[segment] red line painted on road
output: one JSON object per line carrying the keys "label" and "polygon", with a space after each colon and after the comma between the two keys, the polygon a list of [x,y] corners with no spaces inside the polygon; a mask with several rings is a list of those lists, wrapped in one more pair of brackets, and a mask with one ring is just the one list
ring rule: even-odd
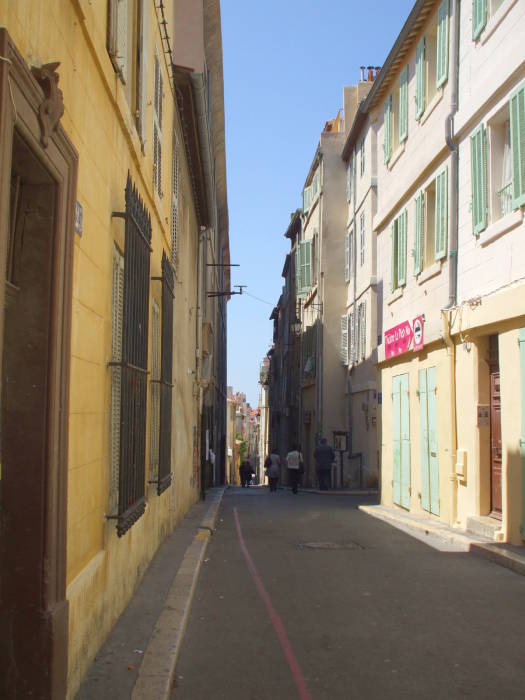
{"label": "red line painted on road", "polygon": [[311,695],[307,688],[300,666],[294,653],[283,623],[279,615],[273,606],[270,597],[265,588],[253,561],[249,553],[244,540],[238,515],[237,508],[234,508],[234,514],[241,550],[246,560],[247,565],[255,585],[265,605],[271,621],[275,630],[285,657],[287,661],[298,690],[300,699],[303,700],[311,700]]}

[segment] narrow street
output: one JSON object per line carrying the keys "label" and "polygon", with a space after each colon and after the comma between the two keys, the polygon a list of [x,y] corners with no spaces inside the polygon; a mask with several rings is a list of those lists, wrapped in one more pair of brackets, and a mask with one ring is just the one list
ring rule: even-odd
{"label": "narrow street", "polygon": [[348,698],[521,698],[525,681],[524,642],[525,579],[480,557],[460,551],[458,547],[431,537],[424,543],[358,510],[358,505],[373,500],[347,496],[324,496],[302,493],[295,497],[285,489],[271,495],[267,488],[230,488],[224,495],[216,532],[207,549],[177,667],[172,697],[178,700],[198,700],[211,697],[244,700],[299,698],[327,699]]}

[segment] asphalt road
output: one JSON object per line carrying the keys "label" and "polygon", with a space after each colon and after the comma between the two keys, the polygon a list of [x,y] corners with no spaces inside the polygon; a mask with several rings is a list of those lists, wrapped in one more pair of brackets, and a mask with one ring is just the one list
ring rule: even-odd
{"label": "asphalt road", "polygon": [[465,553],[428,538],[425,543],[357,510],[358,497],[328,496],[280,491],[270,494],[267,488],[230,488],[225,493],[216,533],[212,538],[200,576],[176,672],[173,696],[176,700],[226,699],[231,700],[429,698],[494,698],[525,698],[525,578],[473,554]]}

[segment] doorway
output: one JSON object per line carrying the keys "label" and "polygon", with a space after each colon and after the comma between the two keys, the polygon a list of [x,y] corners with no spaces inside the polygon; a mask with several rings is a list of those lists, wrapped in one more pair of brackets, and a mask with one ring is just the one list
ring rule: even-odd
{"label": "doorway", "polygon": [[491,495],[491,516],[501,520],[502,514],[502,451],[501,428],[501,404],[499,359],[498,336],[493,334],[489,339],[489,362],[490,384],[490,473]]}

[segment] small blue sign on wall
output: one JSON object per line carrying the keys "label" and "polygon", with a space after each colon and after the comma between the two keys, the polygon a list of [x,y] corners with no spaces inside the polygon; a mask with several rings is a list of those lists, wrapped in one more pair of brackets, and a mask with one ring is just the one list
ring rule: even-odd
{"label": "small blue sign on wall", "polygon": [[81,204],[77,200],[76,204],[75,215],[75,232],[81,236],[83,232],[83,209]]}

